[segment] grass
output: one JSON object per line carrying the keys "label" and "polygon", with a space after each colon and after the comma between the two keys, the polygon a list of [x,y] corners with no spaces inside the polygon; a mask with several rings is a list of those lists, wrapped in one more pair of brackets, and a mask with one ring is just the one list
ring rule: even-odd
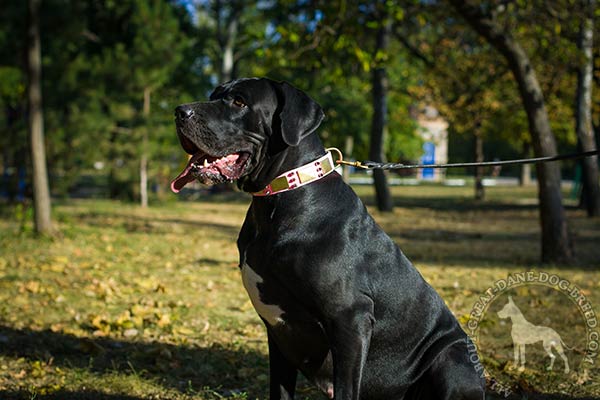
{"label": "grass", "polygon": [[[55,238],[34,238],[30,224],[18,220],[28,213],[4,205],[0,220],[0,399],[224,399],[267,398],[268,366],[265,332],[242,287],[237,266],[236,236],[250,200],[243,194],[202,195],[199,201],[180,201],[155,205],[146,210],[130,204],[98,200],[62,201],[53,208],[61,234]],[[397,206],[392,215],[375,212],[370,187],[356,188],[378,221],[438,291],[461,322],[467,323],[469,314],[485,289],[509,274],[538,269],[561,276],[576,284],[593,304],[600,304],[600,220],[586,218],[582,212],[569,207],[568,215],[577,250],[577,260],[569,266],[539,266],[539,224],[533,188],[488,188],[486,202],[473,202],[469,188],[422,186],[392,188]],[[480,326],[480,354],[491,375],[516,390],[577,396],[600,396],[599,367],[578,369],[585,345],[583,320],[564,296],[540,287],[524,287],[510,291],[531,323],[554,327],[573,351],[569,352],[574,373],[562,374],[562,361],[558,358],[553,373],[543,370],[548,360],[540,344],[527,346],[528,365],[524,372],[511,368],[512,350],[508,324],[494,317],[506,298],[493,303]],[[300,382],[299,398],[322,399],[305,381]]]}

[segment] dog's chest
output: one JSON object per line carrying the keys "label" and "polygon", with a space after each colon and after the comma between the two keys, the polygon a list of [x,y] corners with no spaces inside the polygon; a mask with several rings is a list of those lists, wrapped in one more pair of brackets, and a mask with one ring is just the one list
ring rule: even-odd
{"label": "dog's chest", "polygon": [[263,278],[252,269],[247,263],[243,263],[241,271],[243,284],[257,313],[272,326],[279,324],[284,323],[282,316],[284,312],[277,304],[269,304],[263,300],[261,288],[264,283]]}

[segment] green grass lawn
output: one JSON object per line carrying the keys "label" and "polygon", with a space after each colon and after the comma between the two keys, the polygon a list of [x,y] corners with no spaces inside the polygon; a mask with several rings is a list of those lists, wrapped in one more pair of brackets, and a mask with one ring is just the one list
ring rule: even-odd
{"label": "green grass lawn", "polygon": [[[143,210],[135,205],[101,200],[78,200],[58,202],[53,209],[61,234],[56,238],[34,239],[29,223],[22,224],[14,207],[3,206],[0,222],[0,399],[54,398],[59,399],[262,399],[267,397],[268,367],[265,331],[243,289],[237,267],[236,237],[250,199],[245,194],[203,195],[197,202],[175,201]],[[508,274],[534,270],[557,274],[576,284],[593,304],[600,304],[600,220],[586,218],[583,212],[571,208],[567,211],[578,259],[569,266],[539,266],[539,228],[535,191],[531,188],[488,188],[486,202],[473,202],[470,188],[421,186],[392,188],[397,207],[392,215],[374,211],[371,187],[357,187],[378,222],[402,248],[463,324],[484,290]],[[523,287],[510,291],[522,309],[532,323],[554,327],[568,346],[573,372],[564,375],[560,357],[551,373],[543,369],[548,360],[540,343],[527,347],[528,365],[523,372],[512,367],[512,346],[509,335],[510,325],[493,316],[506,297],[490,305],[490,317],[481,323],[481,357],[493,377],[517,390],[585,396],[600,396],[600,367],[577,369],[583,356],[585,331],[577,309],[561,296],[538,287]],[[299,391],[299,398],[323,398],[302,380]]]}

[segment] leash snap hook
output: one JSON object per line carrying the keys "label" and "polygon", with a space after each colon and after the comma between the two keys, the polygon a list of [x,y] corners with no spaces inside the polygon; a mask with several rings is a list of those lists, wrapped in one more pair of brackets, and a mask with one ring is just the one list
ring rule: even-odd
{"label": "leash snap hook", "polygon": [[341,165],[347,165],[352,166],[358,168],[366,169],[370,169],[370,167],[362,164],[360,161],[355,161],[353,162],[344,160],[342,152],[337,148],[333,147],[329,147],[331,148],[326,148],[326,151],[331,153],[332,152],[336,152],[339,156],[339,157],[335,162],[336,164]]}

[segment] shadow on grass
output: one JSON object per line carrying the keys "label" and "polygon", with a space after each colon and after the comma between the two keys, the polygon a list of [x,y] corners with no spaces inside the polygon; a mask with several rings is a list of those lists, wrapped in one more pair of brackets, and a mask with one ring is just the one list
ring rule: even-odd
{"label": "shadow on grass", "polygon": [[[265,395],[257,392],[265,389],[267,382],[257,383],[255,377],[261,374],[268,375],[268,359],[261,353],[246,346],[242,348],[227,348],[221,345],[213,345],[207,348],[185,345],[177,345],[155,342],[137,342],[104,338],[83,338],[68,334],[49,331],[39,331],[0,326],[0,336],[2,343],[0,354],[15,358],[23,358],[29,362],[38,361],[65,369],[80,369],[96,375],[120,374],[134,375],[157,382],[162,386],[184,392],[208,388],[224,394],[240,391],[248,391],[256,395]],[[61,397],[57,394],[50,398],[96,399],[100,398],[129,400],[135,397],[102,395],[96,396],[97,392],[84,392],[72,396],[68,393]],[[18,398],[18,392],[0,392],[0,399]],[[252,371],[244,373],[243,377],[239,377],[240,371]]]}
{"label": "shadow on grass", "polygon": [[[537,210],[538,204],[523,204],[511,203],[494,200],[476,201],[471,197],[460,197],[456,196],[440,197],[438,196],[432,197],[393,196],[393,202],[395,207],[415,208],[423,208],[438,211],[470,212],[473,211],[497,211],[520,210]],[[376,207],[375,195],[361,195],[360,197],[364,204],[371,207]]]}
{"label": "shadow on grass", "polygon": [[89,390],[75,391],[77,392],[60,390],[51,394],[41,395],[35,395],[28,391],[18,391],[0,390],[0,399],[5,400],[30,400],[34,398],[42,398],[46,400],[127,400],[141,400],[144,398],[125,395],[116,395],[108,394],[98,391]]}
{"label": "shadow on grass", "polygon": [[409,229],[399,230],[389,229],[385,231],[392,237],[413,240],[425,240],[445,242],[484,241],[482,242],[515,241],[529,241],[536,242],[539,238],[539,234],[535,233],[527,233],[523,232],[517,233],[512,232],[508,233],[498,232],[464,232],[440,229]]}
{"label": "shadow on grass", "polygon": [[[541,237],[537,204],[509,202],[498,199],[479,202],[470,197],[450,196],[420,197],[419,196],[393,196],[394,205],[400,208],[420,210],[422,215],[431,215],[432,219],[441,214],[445,220],[444,228],[424,227],[412,227],[394,220],[394,214],[379,213],[380,224],[389,236],[393,238],[413,261],[444,265],[453,264],[464,266],[480,267],[491,264],[500,265],[508,269],[521,268],[525,265],[539,265],[541,257]],[[593,227],[593,222],[581,217],[574,222],[575,218],[569,217],[569,225],[576,252],[575,258],[568,264],[560,264],[554,266],[566,269],[597,269],[600,265],[598,255],[598,229]],[[368,206],[375,207],[374,195],[364,194],[360,197]],[[512,228],[503,230],[489,225],[499,221]],[[467,223],[466,227],[453,229],[450,220]],[[475,213],[463,221],[461,216],[468,213]],[[571,212],[579,209],[574,206],[565,206]],[[474,220],[474,215],[482,221]]]}
{"label": "shadow on grass", "polygon": [[[63,400],[67,399],[72,400],[141,400],[147,397],[136,397],[125,395],[112,395],[96,391],[82,391],[78,392],[66,391],[58,391],[51,394],[42,396],[45,400]],[[588,397],[571,397],[559,395],[539,394],[533,394],[529,393],[520,395],[514,395],[507,397],[502,396],[491,393],[487,393],[485,399],[488,400],[598,400],[598,398]],[[31,400],[31,393],[24,391],[6,391],[0,390],[0,398],[4,400]],[[324,398],[322,395],[317,398]]]}
{"label": "shadow on grass", "polygon": [[[249,394],[248,398],[267,398],[266,394],[267,382],[257,383],[255,378],[260,374],[268,375],[268,362],[264,355],[252,350],[235,350],[217,346],[206,348],[150,342],[132,342],[101,338],[82,338],[67,334],[48,331],[38,331],[0,326],[0,336],[4,345],[0,349],[0,354],[11,357],[22,358],[30,362],[40,361],[64,368],[86,370],[98,376],[109,374],[129,375],[134,374],[145,379],[151,379],[166,388],[177,390],[182,393],[188,393],[191,386],[196,390],[211,387],[215,398],[224,398],[234,393],[246,390]],[[77,391],[60,389],[51,393],[42,395],[33,394],[31,390],[0,390],[0,400],[15,400],[41,398],[52,400],[56,399],[91,400],[137,400],[156,397],[138,397],[125,394],[109,394],[96,389],[83,388]],[[528,393],[512,394],[508,398],[489,391],[485,399],[494,400],[516,400],[520,399],[537,400],[592,400],[592,397],[578,398],[559,395]],[[245,368],[252,369],[252,373],[244,378],[237,377],[236,372]],[[324,397],[309,389],[314,395],[297,397],[304,399],[319,399]],[[155,398],[170,398],[159,395]],[[251,381],[254,386],[248,388]]]}
{"label": "shadow on grass", "polygon": [[574,397],[557,394],[546,394],[530,393],[512,394],[507,397],[494,393],[487,392],[485,399],[488,400],[600,400],[596,397]]}
{"label": "shadow on grass", "polygon": [[[468,267],[479,268],[489,265],[500,266],[508,270],[515,269],[521,270],[526,266],[541,266],[540,234],[536,233],[469,232],[429,229],[417,229],[405,230],[385,229],[388,234],[414,263],[425,263],[435,265]],[[596,244],[598,240],[598,236],[577,236],[575,246],[577,256],[569,263],[553,264],[549,265],[567,270],[572,269],[597,270],[600,266]]]}
{"label": "shadow on grass", "polygon": [[178,200],[183,201],[200,201],[210,203],[228,203],[249,204],[251,200],[251,195],[236,189],[218,190],[207,188],[193,190],[183,189],[178,195]]}
{"label": "shadow on grass", "polygon": [[114,228],[119,228],[131,233],[160,234],[169,233],[173,231],[173,225],[194,229],[210,229],[215,232],[218,232],[221,237],[226,238],[232,237],[237,238],[240,227],[230,225],[211,222],[189,220],[178,218],[156,218],[142,217],[126,213],[110,212],[83,212],[74,214],[74,217],[79,223],[94,227],[103,228],[110,226]]}

